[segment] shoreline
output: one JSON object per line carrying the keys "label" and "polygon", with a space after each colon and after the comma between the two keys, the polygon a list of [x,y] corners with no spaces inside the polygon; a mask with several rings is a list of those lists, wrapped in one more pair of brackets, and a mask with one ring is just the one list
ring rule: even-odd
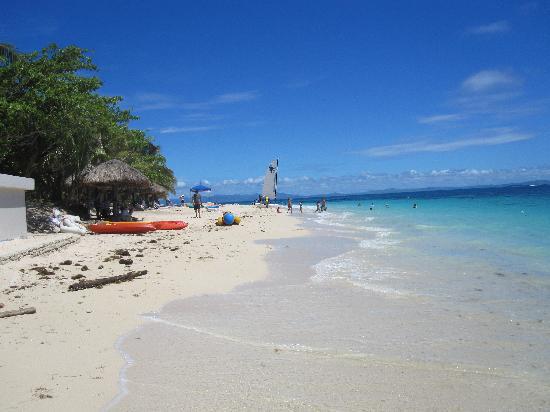
{"label": "shoreline", "polygon": [[[495,354],[485,361],[483,351],[487,348],[472,339],[489,339],[492,345],[503,344],[502,327],[487,331],[486,318],[465,318],[461,312],[448,312],[433,302],[411,297],[394,298],[357,287],[342,279],[328,282],[314,282],[315,264],[349,254],[347,239],[353,251],[359,248],[358,239],[348,234],[339,236],[314,222],[310,228],[307,221],[302,223],[309,233],[306,237],[269,241],[273,248],[266,258],[270,271],[269,278],[239,287],[226,294],[179,299],[167,305],[154,319],[128,335],[122,344],[124,352],[133,359],[132,367],[127,369],[129,394],[112,410],[149,410],[153,408],[169,409],[184,404],[191,409],[350,409],[494,409],[500,407],[537,409],[546,403],[547,382],[507,366],[506,355]],[[462,339],[480,349],[472,353]]]}
{"label": "shoreline", "polygon": [[[123,343],[133,335],[154,322],[158,322],[163,323],[164,321],[157,317],[169,306],[190,298],[200,298],[211,294],[196,294],[194,295],[178,297],[176,299],[163,303],[159,309],[151,312],[138,314],[142,321],[138,326],[118,337],[115,346],[116,350],[124,361],[124,365],[120,368],[118,384],[119,392],[108,403],[101,408],[102,411],[109,411],[115,409],[130,393],[127,383],[127,372],[135,363],[135,359],[126,351],[122,347]],[[226,295],[243,288],[254,287],[264,282],[272,282],[276,270],[274,261],[270,256],[276,252],[277,244],[289,239],[306,238],[312,236],[311,228],[304,227],[307,225],[304,219],[298,219],[300,215],[296,215],[293,224],[294,230],[301,231],[301,235],[287,236],[275,239],[270,236],[253,240],[258,246],[265,248],[266,252],[261,258],[266,267],[266,271],[263,276],[244,282],[236,284],[231,289],[212,294],[213,295]],[[293,215],[284,214],[288,217]],[[313,273],[311,266],[310,269]]]}
{"label": "shoreline", "polygon": [[[26,303],[37,308],[36,315],[3,319],[1,324],[4,343],[0,349],[0,374],[10,378],[0,391],[1,406],[4,410],[39,409],[68,409],[77,402],[86,404],[86,410],[97,410],[106,406],[118,393],[119,372],[125,363],[116,349],[117,340],[146,322],[141,314],[161,309],[171,301],[192,296],[225,293],[240,285],[265,278],[268,272],[265,260],[269,247],[255,241],[277,237],[300,236],[299,219],[289,219],[286,214],[276,215],[275,210],[231,205],[221,209],[218,213],[205,213],[202,219],[191,218],[192,209],[184,208],[136,213],[137,216],[158,220],[184,219],[190,223],[188,228],[179,232],[160,231],[141,237],[136,236],[122,237],[116,235],[84,236],[80,241],[48,254],[34,257],[30,256],[0,265],[0,277],[7,293],[9,286],[21,285],[25,288],[1,297],[6,309]],[[150,271],[142,278],[129,282],[76,292],[65,292],[72,275],[83,274],[89,279],[144,269]],[[225,208],[243,216],[243,224],[228,228],[214,226],[214,220]],[[128,270],[116,261],[103,262],[113,251],[126,248],[134,262]],[[48,279],[38,279],[31,265],[42,266],[56,273]],[[58,263],[68,258],[78,262],[63,267]],[[41,366],[30,365],[29,359],[40,359]],[[81,272],[84,265],[90,270]]]}

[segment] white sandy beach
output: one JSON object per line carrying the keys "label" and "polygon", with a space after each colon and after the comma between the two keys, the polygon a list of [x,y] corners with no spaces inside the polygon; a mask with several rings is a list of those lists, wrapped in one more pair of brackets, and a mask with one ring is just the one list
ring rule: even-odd
{"label": "white sandy beach", "polygon": [[[194,219],[192,209],[178,207],[147,212],[137,212],[136,216],[151,220],[186,220],[190,226],[183,231],[157,231],[143,236],[125,235],[87,235],[57,250],[37,256],[26,256],[14,261],[0,263],[0,281],[3,287],[0,302],[6,306],[1,310],[12,310],[29,306],[36,307],[37,314],[0,319],[2,342],[0,346],[0,375],[3,381],[0,391],[0,410],[99,410],[117,395],[119,372],[125,361],[115,348],[116,339],[143,323],[140,314],[159,310],[170,301],[195,295],[224,293],[241,284],[264,278],[267,274],[267,265],[264,259],[270,247],[255,242],[262,239],[293,237],[304,233],[297,220],[274,211],[248,206],[226,206],[224,210],[230,210],[244,217],[240,226],[216,227],[213,220],[222,212],[203,212],[203,219]],[[88,279],[124,274],[132,270],[148,270],[147,275],[129,282],[107,285],[102,288],[68,292],[68,286],[75,281],[70,278],[81,273]],[[108,260],[118,248],[128,250],[133,263],[128,266],[119,263],[119,258]],[[22,240],[0,244],[0,255],[4,256],[21,248]],[[56,274],[43,276],[34,271],[32,267],[44,267]],[[28,244],[37,245],[36,239],[31,237]],[[66,260],[72,260],[71,265],[59,265]],[[46,240],[55,239],[55,235],[48,235]],[[66,235],[56,235],[65,240]]]}

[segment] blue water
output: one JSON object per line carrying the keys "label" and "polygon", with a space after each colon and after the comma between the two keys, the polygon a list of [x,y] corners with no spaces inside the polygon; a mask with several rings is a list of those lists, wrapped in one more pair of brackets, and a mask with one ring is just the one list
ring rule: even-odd
{"label": "blue water", "polygon": [[[437,241],[449,248],[448,253],[456,253],[470,245],[469,253],[475,253],[484,249],[489,252],[487,258],[499,258],[503,265],[536,267],[536,272],[540,274],[549,274],[544,270],[550,268],[550,193],[537,196],[529,195],[478,197],[459,197],[428,199],[382,199],[372,202],[364,202],[358,207],[356,201],[340,201],[332,204],[331,211],[352,212],[359,221],[363,217],[371,217],[383,226],[387,226],[401,233],[412,241],[433,243]],[[413,203],[417,203],[417,209],[412,208]],[[374,210],[369,210],[372,203]]]}
{"label": "blue water", "polygon": [[317,280],[346,279],[355,285],[385,294],[424,296],[464,305],[484,305],[490,309],[530,318],[548,315],[550,300],[550,186],[531,187],[527,186],[487,190],[462,190],[458,192],[412,193],[396,196],[328,200],[329,212],[314,215],[313,220],[336,233],[357,238],[359,247],[355,250],[318,265]]}

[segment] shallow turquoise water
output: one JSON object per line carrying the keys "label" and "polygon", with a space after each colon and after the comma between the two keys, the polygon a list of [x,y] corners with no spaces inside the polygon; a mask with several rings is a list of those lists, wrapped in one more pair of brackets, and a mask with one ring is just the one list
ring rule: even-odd
{"label": "shallow turquoise water", "polygon": [[443,299],[466,306],[471,305],[484,305],[496,310],[529,318],[548,316],[550,300],[550,194],[544,190],[539,193],[520,193],[477,196],[473,194],[449,197],[430,197],[424,194],[418,199],[412,193],[410,198],[388,198],[343,200],[330,202],[328,212],[314,214],[312,219],[331,230],[356,238],[359,247],[350,253],[319,265],[317,280],[347,279],[357,286],[387,294],[409,294]]}
{"label": "shallow turquoise water", "polygon": [[[420,249],[425,241],[429,244],[441,242],[448,248],[448,253],[470,253],[475,256],[482,248],[489,252],[485,258],[500,259],[503,265],[507,263],[519,267],[523,265],[541,275],[547,275],[550,267],[550,196],[502,196],[475,198],[459,198],[425,199],[417,201],[413,199],[401,199],[397,200],[385,199],[374,201],[374,210],[370,210],[371,203],[362,202],[359,208],[356,201],[348,201],[336,202],[331,205],[331,212],[350,212],[354,215],[348,215],[350,221],[360,222],[362,217],[374,218],[371,223],[376,222],[388,227],[409,240],[412,244],[416,240]],[[418,207],[414,210],[413,203],[417,203]],[[465,250],[465,246],[470,246],[470,250]]]}

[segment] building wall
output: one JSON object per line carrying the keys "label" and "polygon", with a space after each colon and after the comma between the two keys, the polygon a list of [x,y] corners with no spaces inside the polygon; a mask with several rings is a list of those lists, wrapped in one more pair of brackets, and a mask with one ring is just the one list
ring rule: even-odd
{"label": "building wall", "polygon": [[11,239],[27,235],[25,196],[25,191],[20,189],[13,189],[2,187],[0,187],[0,240],[4,240]]}
{"label": "building wall", "polygon": [[34,180],[29,178],[0,174],[0,241],[11,239],[27,235],[25,195],[25,190],[34,190]]}

